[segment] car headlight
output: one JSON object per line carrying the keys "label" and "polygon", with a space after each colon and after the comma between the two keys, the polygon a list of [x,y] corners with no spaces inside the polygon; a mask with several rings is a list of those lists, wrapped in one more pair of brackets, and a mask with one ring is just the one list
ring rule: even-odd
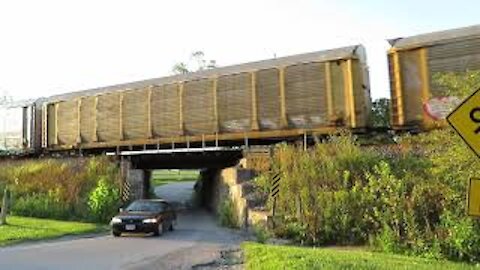
{"label": "car headlight", "polygon": [[111,224],[122,223],[122,220],[120,218],[114,217],[113,219],[112,217]]}
{"label": "car headlight", "polygon": [[143,223],[157,223],[157,219],[153,218],[148,218],[150,219],[145,219],[144,218]]}

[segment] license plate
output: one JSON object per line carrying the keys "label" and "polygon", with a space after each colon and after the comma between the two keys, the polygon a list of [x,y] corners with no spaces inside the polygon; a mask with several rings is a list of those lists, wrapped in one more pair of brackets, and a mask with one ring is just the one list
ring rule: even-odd
{"label": "license plate", "polygon": [[126,225],[125,228],[125,230],[131,230],[129,231],[134,230],[136,229],[136,226],[134,225]]}

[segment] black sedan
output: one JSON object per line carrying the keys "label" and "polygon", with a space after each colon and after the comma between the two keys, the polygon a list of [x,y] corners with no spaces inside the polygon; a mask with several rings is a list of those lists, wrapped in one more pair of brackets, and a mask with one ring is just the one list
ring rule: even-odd
{"label": "black sedan", "polygon": [[121,210],[117,216],[113,217],[110,223],[111,225],[113,236],[118,237],[124,232],[131,233],[152,233],[157,236],[162,235],[165,230],[174,230],[174,224],[176,221],[176,213],[170,204],[164,200],[154,199],[152,200],[137,200],[131,203],[125,210]]}

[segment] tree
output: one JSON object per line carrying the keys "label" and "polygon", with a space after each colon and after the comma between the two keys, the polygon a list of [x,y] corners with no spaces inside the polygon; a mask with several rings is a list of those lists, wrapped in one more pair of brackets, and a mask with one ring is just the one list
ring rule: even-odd
{"label": "tree", "polygon": [[195,51],[191,53],[188,63],[182,62],[177,63],[173,66],[172,71],[175,74],[186,74],[192,72],[201,71],[207,69],[211,69],[217,67],[216,61],[214,60],[207,60],[205,59],[205,55],[203,51]]}
{"label": "tree", "polygon": [[172,67],[172,72],[176,74],[186,74],[190,72],[187,66],[184,62],[180,62],[176,64],[175,64],[173,68]]}
{"label": "tree", "polygon": [[375,100],[372,104],[371,122],[372,126],[377,127],[389,127],[390,125],[390,100],[386,98],[382,98]]}

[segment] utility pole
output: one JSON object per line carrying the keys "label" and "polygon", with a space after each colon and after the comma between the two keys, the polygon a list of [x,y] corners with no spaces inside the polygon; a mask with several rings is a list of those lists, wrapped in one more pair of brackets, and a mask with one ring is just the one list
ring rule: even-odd
{"label": "utility pole", "polygon": [[0,225],[5,225],[7,224],[7,220],[6,219],[8,210],[9,198],[10,193],[7,187],[5,187],[1,211],[0,214]]}

